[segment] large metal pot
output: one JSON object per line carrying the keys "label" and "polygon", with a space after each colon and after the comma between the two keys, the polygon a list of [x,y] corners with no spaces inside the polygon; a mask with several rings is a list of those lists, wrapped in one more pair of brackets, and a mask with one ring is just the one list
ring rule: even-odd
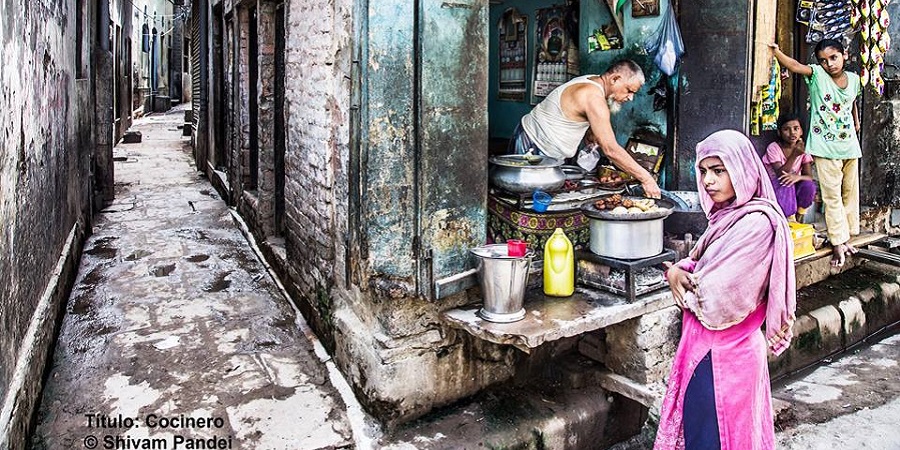
{"label": "large metal pot", "polygon": [[490,165],[489,180],[493,186],[510,192],[523,193],[529,193],[536,190],[551,191],[562,188],[566,180],[566,175],[560,167],[563,162],[557,159],[543,156],[538,161],[535,156],[530,162],[527,155],[503,155],[489,158]]}
{"label": "large metal pot", "polygon": [[640,259],[659,255],[663,250],[663,220],[672,213],[673,204],[664,200],[656,200],[657,204],[662,209],[655,211],[626,214],[613,214],[604,210],[597,210],[590,201],[582,206],[582,211],[590,220],[590,242],[589,247],[592,252],[601,256],[620,259]]}

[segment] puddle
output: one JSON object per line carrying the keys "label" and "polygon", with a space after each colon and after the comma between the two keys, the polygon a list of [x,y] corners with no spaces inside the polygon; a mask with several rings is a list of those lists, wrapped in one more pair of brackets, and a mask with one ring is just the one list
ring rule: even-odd
{"label": "puddle", "polygon": [[176,230],[175,234],[179,236],[196,240],[207,240],[208,238],[207,234],[202,230],[187,228],[181,228],[183,229]]}
{"label": "puddle", "polygon": [[196,263],[202,262],[207,260],[211,257],[208,255],[200,254],[198,255],[192,255],[186,258],[189,262]]}
{"label": "puddle", "polygon": [[222,273],[217,274],[215,279],[206,283],[203,287],[204,292],[218,292],[226,290],[231,285],[231,281],[226,279],[230,275],[232,271],[220,272]]}
{"label": "puddle", "polygon": [[118,251],[118,249],[109,245],[112,241],[117,240],[117,237],[107,237],[96,240],[93,247],[84,251],[84,253],[104,259],[111,259],[115,257]]}
{"label": "puddle", "polygon": [[283,317],[278,317],[271,322],[271,325],[283,331],[289,332],[293,331],[296,327],[295,322],[293,318]]}
{"label": "puddle", "polygon": [[95,266],[81,281],[79,284],[87,287],[91,287],[95,286],[104,281],[106,278],[103,273],[103,269],[99,266]]}
{"label": "puddle", "polygon": [[172,263],[173,264],[161,265],[155,266],[150,269],[150,274],[154,276],[159,277],[167,276],[173,272],[176,268],[176,264]]}
{"label": "puddle", "polygon": [[145,250],[138,250],[125,257],[126,262],[127,261],[133,261],[141,259],[152,254],[152,252]]}
{"label": "puddle", "polygon": [[96,335],[101,336],[110,334],[119,330],[118,329],[117,327],[107,325],[97,330],[96,331]]}
{"label": "puddle", "polygon": [[75,315],[83,315],[91,312],[92,306],[89,295],[82,295],[75,298],[70,307],[69,312]]}

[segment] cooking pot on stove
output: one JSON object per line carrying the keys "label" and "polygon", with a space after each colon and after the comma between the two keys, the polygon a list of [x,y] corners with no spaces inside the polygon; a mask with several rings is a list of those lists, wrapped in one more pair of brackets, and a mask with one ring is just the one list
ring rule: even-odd
{"label": "cooking pot on stove", "polygon": [[502,155],[489,158],[490,165],[489,180],[491,185],[509,192],[520,193],[530,193],[536,190],[547,191],[553,191],[562,188],[566,180],[566,175],[561,168],[563,161],[545,156],[538,157],[530,155]]}
{"label": "cooking pot on stove", "polygon": [[607,210],[598,210],[591,201],[582,205],[582,212],[590,219],[590,242],[589,247],[592,252],[601,256],[620,259],[639,259],[653,257],[663,252],[663,220],[671,214],[675,206],[673,202],[663,199],[655,200],[659,210],[636,213],[614,214]]}

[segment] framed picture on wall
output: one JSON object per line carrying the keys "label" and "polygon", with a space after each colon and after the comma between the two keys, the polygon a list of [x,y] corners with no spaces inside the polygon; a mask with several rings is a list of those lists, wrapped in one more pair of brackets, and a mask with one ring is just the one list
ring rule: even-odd
{"label": "framed picture on wall", "polygon": [[577,7],[554,6],[554,7],[538,9],[535,14],[535,45],[532,83],[531,104],[537,104],[557,87],[563,84],[579,73],[577,39]]}
{"label": "framed picture on wall", "polygon": [[632,0],[632,17],[657,16],[660,14],[660,9],[659,0]]}
{"label": "framed picture on wall", "polygon": [[526,98],[527,36],[527,26],[528,20],[527,16],[521,14],[514,8],[510,8],[505,11],[498,24],[499,52],[499,77],[498,100],[505,101],[524,102]]}

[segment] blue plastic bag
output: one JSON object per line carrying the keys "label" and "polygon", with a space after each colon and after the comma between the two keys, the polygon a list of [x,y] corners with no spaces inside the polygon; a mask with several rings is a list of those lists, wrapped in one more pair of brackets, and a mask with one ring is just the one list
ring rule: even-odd
{"label": "blue plastic bag", "polygon": [[667,9],[665,15],[660,24],[656,34],[651,36],[645,43],[644,47],[648,54],[653,56],[654,61],[661,71],[669,76],[674,74],[685,50],[677,21],[675,17],[673,9],[670,5]]}

